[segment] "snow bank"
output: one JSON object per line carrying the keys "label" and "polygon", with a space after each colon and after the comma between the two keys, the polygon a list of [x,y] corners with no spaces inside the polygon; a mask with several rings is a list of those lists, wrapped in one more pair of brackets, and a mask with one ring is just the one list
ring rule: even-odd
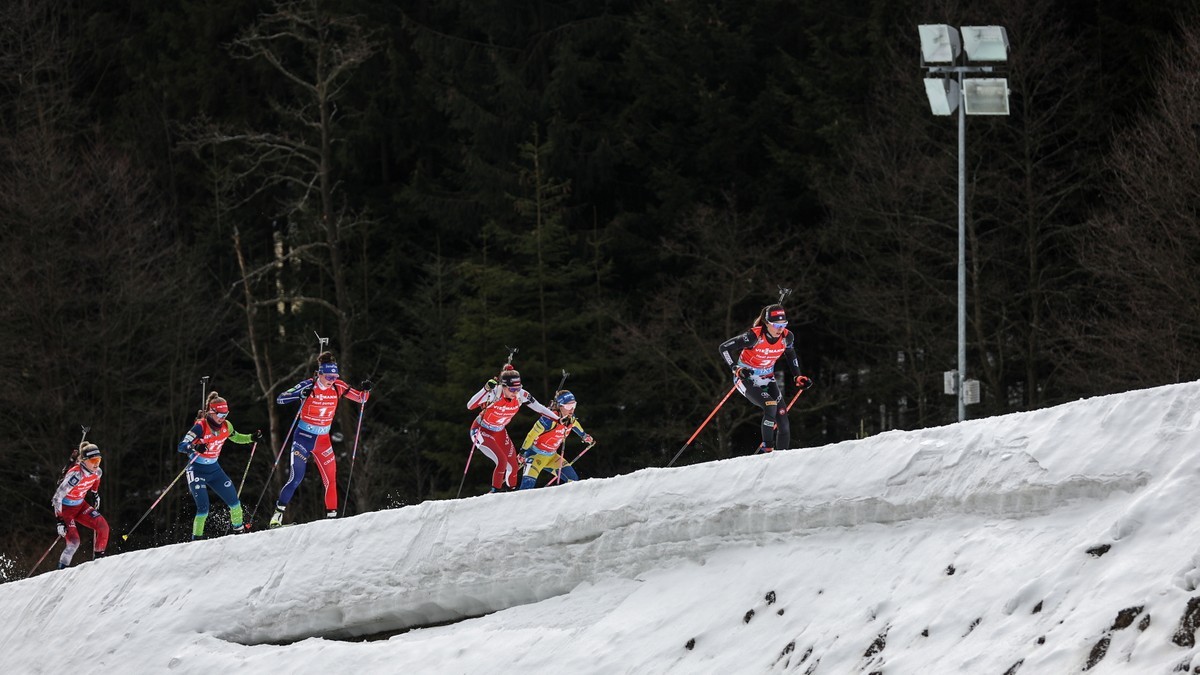
{"label": "snow bank", "polygon": [[[529,492],[433,502],[339,520],[130,553],[0,586],[0,663],[6,672],[58,672],[94,662],[102,672],[199,672],[230,668],[306,672],[675,672],[1007,672],[1072,672],[1094,660],[1093,672],[1164,672],[1193,658],[1195,649],[1172,641],[1200,573],[1193,562],[1200,420],[1200,384],[1187,384],[1082,401],[1050,409],[913,432],[893,432],[854,442],[595,480]],[[1121,609],[1131,613],[1132,626],[1112,628]]]}

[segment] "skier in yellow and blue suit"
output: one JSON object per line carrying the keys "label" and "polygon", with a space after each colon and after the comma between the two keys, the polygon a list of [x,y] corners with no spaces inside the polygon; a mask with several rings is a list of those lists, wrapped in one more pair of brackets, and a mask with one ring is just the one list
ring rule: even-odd
{"label": "skier in yellow and blue suit", "polygon": [[543,471],[556,471],[563,482],[578,480],[578,476],[571,465],[566,464],[562,455],[559,451],[569,433],[573,432],[589,445],[594,443],[593,437],[585,431],[574,414],[577,403],[573,393],[564,389],[555,395],[553,406],[560,416],[557,420],[543,415],[530,430],[522,444],[521,453],[525,460],[525,470],[518,489],[524,490],[535,487],[539,474]]}

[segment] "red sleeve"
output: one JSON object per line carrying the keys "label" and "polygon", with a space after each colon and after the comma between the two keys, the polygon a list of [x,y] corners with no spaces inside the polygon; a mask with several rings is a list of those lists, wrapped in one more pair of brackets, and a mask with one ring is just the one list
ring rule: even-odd
{"label": "red sleeve", "polygon": [[361,403],[365,403],[369,396],[369,392],[360,391],[352,387],[347,383],[339,379],[335,382],[335,386],[339,387],[346,398],[355,402]]}

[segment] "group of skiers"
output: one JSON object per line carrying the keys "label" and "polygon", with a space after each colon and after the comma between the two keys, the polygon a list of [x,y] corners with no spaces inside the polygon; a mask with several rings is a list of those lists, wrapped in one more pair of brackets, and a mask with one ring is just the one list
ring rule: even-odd
{"label": "group of skiers", "polygon": [[[568,390],[556,391],[550,407],[541,404],[522,385],[519,372],[510,364],[506,364],[498,379],[490,379],[467,403],[467,410],[482,409],[470,426],[472,452],[477,449],[496,464],[492,477],[490,493],[534,488],[541,472],[554,472],[553,482],[579,480],[571,464],[567,463],[561,452],[564,441],[570,433],[575,432],[587,446],[584,452],[595,444],[595,439],[585,431],[575,415],[577,403],[574,395]],[[524,404],[541,415],[522,443],[520,459],[506,427]]]}
{"label": "group of skiers", "polygon": [[[535,488],[541,473],[552,473],[549,484],[579,480],[572,463],[564,459],[563,444],[573,432],[586,445],[576,461],[597,442],[578,421],[576,396],[567,389],[556,390],[549,406],[543,405],[522,385],[520,373],[507,363],[497,377],[488,380],[467,402],[468,410],[480,410],[470,427],[471,455],[477,449],[494,463],[490,493]],[[291,429],[290,477],[279,493],[268,527],[281,527],[287,506],[304,477],[309,460],[314,458],[324,486],[326,518],[338,517],[336,458],[328,435],[341,397],[366,405],[373,383],[365,379],[356,390],[340,378],[340,371],[332,353],[321,352],[315,374],[278,395],[277,404],[301,402]],[[783,306],[776,304],[763,307],[750,329],[721,343],[718,352],[732,371],[735,389],[762,411],[760,453],[790,448],[790,429],[785,406],[781,406],[783,386],[775,380],[776,364],[782,357],[798,390],[807,389],[813,382],[802,374]],[[232,533],[246,531],[245,514],[232,480],[218,462],[226,440],[241,444],[258,443],[263,435],[238,433],[229,420],[229,403],[215,391],[209,393],[195,421],[179,443],[178,450],[189,458],[185,468],[189,491],[196,505],[191,538],[203,539],[209,508],[208,489],[212,489],[229,508]],[[79,524],[94,530],[94,557],[104,557],[110,528],[99,510],[99,490],[102,473],[100,448],[84,440],[52,497],[59,535],[67,544],[58,561],[59,570],[69,565],[80,543]],[[522,442],[519,456],[506,428],[523,405],[541,415]],[[86,501],[89,493],[95,494],[93,504]]]}
{"label": "group of skiers", "polygon": [[[298,383],[276,397],[279,404],[302,401],[290,431],[291,454],[289,479],[280,492],[268,527],[280,527],[287,506],[304,476],[309,459],[314,457],[324,485],[324,498],[327,518],[337,517],[336,461],[329,436],[332,421],[342,396],[364,405],[369,398],[372,382],[365,379],[356,390],[340,378],[338,365],[332,353],[327,351],[320,354],[315,375]],[[196,508],[192,529],[192,540],[204,538],[206,521],[209,513],[209,489],[213,490],[229,508],[231,531],[236,534],[245,532],[244,511],[232,480],[218,462],[226,440],[241,444],[257,443],[262,437],[261,430],[251,434],[238,433],[227,418],[230,411],[228,401],[214,391],[209,393],[193,424],[178,444],[178,451],[189,457],[184,470]],[[105,555],[110,526],[99,512],[99,490],[102,473],[100,449],[93,443],[82,441],[52,499],[59,536],[68,542],[57,563],[59,570],[69,565],[79,545],[78,524],[95,530],[94,554],[97,559]],[[87,501],[90,492],[94,495],[92,504]]]}

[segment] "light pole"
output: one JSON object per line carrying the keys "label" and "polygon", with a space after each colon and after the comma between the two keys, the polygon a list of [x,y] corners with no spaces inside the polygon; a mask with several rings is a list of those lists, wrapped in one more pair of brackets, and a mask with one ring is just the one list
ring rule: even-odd
{"label": "light pole", "polygon": [[978,381],[966,381],[966,176],[965,159],[966,137],[966,115],[1007,115],[1009,111],[1007,78],[965,77],[969,74],[992,73],[995,66],[981,64],[1007,61],[1008,41],[1006,31],[1002,26],[965,26],[960,31],[948,25],[918,25],[921,42],[921,64],[931,77],[923,79],[932,114],[946,116],[958,109],[958,176],[957,369],[953,375],[952,393],[956,396],[959,422],[965,419],[965,405],[978,402]]}

